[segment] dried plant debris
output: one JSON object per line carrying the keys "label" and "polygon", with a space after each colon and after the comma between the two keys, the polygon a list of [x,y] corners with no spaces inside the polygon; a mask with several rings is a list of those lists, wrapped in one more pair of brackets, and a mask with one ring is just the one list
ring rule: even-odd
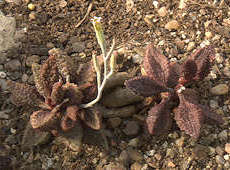
{"label": "dried plant debris", "polygon": [[210,119],[218,123],[223,123],[223,120],[221,116],[213,112],[206,106],[199,104],[198,99],[194,90],[188,88],[187,85],[204,79],[208,74],[215,58],[215,52],[213,46],[208,46],[200,49],[185,60],[184,64],[170,63],[165,56],[160,53],[151,43],[147,48],[147,49],[143,64],[144,70],[148,75],[145,75],[133,78],[125,82],[126,87],[130,89],[134,92],[145,97],[161,94],[161,102],[150,109],[146,121],[147,127],[150,134],[160,134],[170,129],[172,120],[171,115],[172,109],[174,113],[174,118],[180,129],[192,137],[197,138],[199,137],[202,125],[205,119]]}
{"label": "dried plant debris", "polygon": [[[34,76],[35,83],[35,87],[31,86],[27,84],[19,83],[11,81],[8,82],[11,93],[11,98],[13,103],[18,106],[28,105],[33,106],[40,107],[40,110],[35,111],[31,114],[30,119],[30,123],[33,129],[41,131],[50,132],[54,135],[65,134],[64,132],[70,131],[72,129],[81,122],[83,122],[90,127],[97,130],[101,128],[101,117],[100,112],[92,112],[93,108],[91,109],[82,108],[81,106],[83,103],[85,96],[84,88],[80,88],[76,83],[70,82],[74,71],[71,69],[74,69],[71,64],[71,58],[63,55],[61,51],[57,49],[54,49],[48,59],[41,65],[33,64],[32,69]],[[97,86],[91,83],[91,84],[87,86]],[[95,94],[88,94],[88,96],[92,96]]]}

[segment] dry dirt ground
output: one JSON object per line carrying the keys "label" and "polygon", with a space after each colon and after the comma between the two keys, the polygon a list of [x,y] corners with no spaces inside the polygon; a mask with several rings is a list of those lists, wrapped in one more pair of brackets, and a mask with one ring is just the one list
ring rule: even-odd
{"label": "dry dirt ground", "polygon": [[[196,49],[209,44],[214,45],[217,53],[215,64],[209,76],[196,87],[200,95],[201,102],[208,104],[217,113],[223,115],[226,123],[220,126],[213,124],[204,124],[199,140],[195,140],[180,131],[175,122],[172,129],[168,134],[158,137],[149,135],[144,128],[143,120],[148,112],[142,111],[124,118],[118,116],[114,119],[109,118],[103,120],[108,140],[109,152],[105,148],[104,144],[94,141],[89,137],[84,140],[81,152],[74,152],[63,145],[55,142],[54,137],[49,138],[43,145],[36,146],[24,151],[21,147],[23,134],[30,114],[29,108],[17,108],[8,101],[9,94],[2,89],[1,94],[1,105],[0,130],[0,169],[79,169],[131,169],[135,170],[146,169],[230,169],[230,101],[229,94],[230,62],[229,58],[230,48],[230,2],[226,0],[185,0],[185,4],[180,6],[179,0],[99,0],[92,1],[85,0],[0,0],[0,10],[6,16],[15,17],[17,30],[24,33],[19,39],[20,44],[17,51],[5,57],[0,56],[1,86],[3,86],[5,80],[9,79],[32,83],[30,60],[44,61],[48,56],[48,51],[54,47],[60,48],[71,56],[80,58],[85,62],[90,61],[92,52],[101,53],[96,40],[92,24],[89,20],[94,16],[102,17],[106,38],[110,43],[112,38],[116,38],[116,50],[123,54],[120,70],[139,74],[144,49],[147,43],[153,42],[171,61],[182,60]],[[220,84],[224,85],[220,91],[225,91],[221,94],[211,93],[210,90]],[[135,128],[131,135],[126,131],[131,131],[127,124]],[[110,126],[112,120],[118,123]],[[3,111],[11,109],[10,111],[2,113]],[[80,23],[85,16],[84,22]]]}

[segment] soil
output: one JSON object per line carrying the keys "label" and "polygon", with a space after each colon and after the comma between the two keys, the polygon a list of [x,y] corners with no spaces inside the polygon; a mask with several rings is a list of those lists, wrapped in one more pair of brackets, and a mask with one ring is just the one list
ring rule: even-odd
{"label": "soil", "polygon": [[[53,136],[44,144],[25,150],[21,148],[23,135],[31,112],[29,107],[17,107],[11,104],[8,99],[9,95],[6,91],[1,91],[1,109],[8,116],[0,119],[0,169],[99,169],[211,169],[230,169],[230,151],[228,143],[230,143],[230,98],[228,90],[222,95],[210,93],[210,89],[222,83],[229,87],[230,69],[229,59],[230,47],[230,3],[226,0],[185,0],[186,5],[179,9],[179,1],[167,0],[96,0],[92,1],[84,0],[0,0],[0,10],[6,16],[15,17],[17,30],[24,31],[24,35],[20,37],[18,51],[7,57],[6,61],[0,63],[0,71],[6,73],[6,77],[0,79],[3,80],[8,79],[33,84],[31,68],[26,62],[30,57],[36,55],[41,62],[47,59],[49,50],[54,47],[62,49],[70,56],[80,58],[85,63],[91,60],[92,53],[100,54],[100,49],[90,19],[95,16],[102,17],[104,32],[109,45],[115,37],[117,51],[122,54],[119,71],[124,71],[130,74],[140,74],[140,66],[146,45],[151,42],[155,44],[170,61],[182,61],[196,49],[210,44],[215,46],[217,57],[211,72],[207,78],[194,88],[200,93],[200,102],[210,105],[213,110],[224,117],[226,123],[220,126],[213,124],[204,124],[199,140],[195,140],[179,130],[175,122],[169,133],[161,136],[150,136],[145,128],[143,119],[147,116],[147,110],[141,110],[140,112],[127,117],[108,118],[103,120],[105,133],[108,139],[109,151],[101,141],[93,141],[89,131],[83,141],[81,152],[74,152],[62,144],[56,143]],[[17,60],[21,63],[20,69],[9,69],[6,63]],[[127,124],[136,128],[137,133],[124,133],[134,129],[128,129]],[[121,122],[111,127],[110,122]],[[90,11],[82,23],[81,21],[87,13],[87,9]],[[32,4],[36,7],[31,10],[28,4]],[[177,21],[167,26],[172,20]],[[94,134],[101,135],[95,131]],[[5,112],[8,108],[11,111]]]}

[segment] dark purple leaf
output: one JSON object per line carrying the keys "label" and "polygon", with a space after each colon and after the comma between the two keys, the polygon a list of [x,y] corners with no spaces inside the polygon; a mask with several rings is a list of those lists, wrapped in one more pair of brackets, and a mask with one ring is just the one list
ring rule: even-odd
{"label": "dark purple leaf", "polygon": [[214,46],[206,46],[206,47],[199,49],[186,60],[183,66],[184,78],[189,81],[190,81],[191,77],[193,77],[193,80],[203,80],[209,73],[212,65],[215,58],[215,51],[213,47]]}
{"label": "dark purple leaf", "polygon": [[175,87],[178,83],[178,81],[180,77],[181,70],[179,69],[181,69],[179,64],[175,62],[176,63],[170,63],[169,66],[169,74],[167,78],[167,87],[171,87],[171,88]]}
{"label": "dark purple leaf", "polygon": [[144,69],[148,76],[152,76],[156,82],[157,81],[160,85],[161,84],[165,86],[166,86],[168,75],[169,77],[169,63],[166,57],[163,55],[155,48],[153,44],[149,44],[147,47],[146,56],[145,54],[143,65]]}
{"label": "dark purple leaf", "polygon": [[203,121],[204,117],[203,115],[202,108],[197,103],[197,101],[194,101],[194,98],[187,96],[185,98],[185,94],[183,92],[178,94],[179,96],[180,102],[179,106],[175,109],[174,110],[175,115],[175,119],[180,129],[185,131],[185,133],[195,138],[198,138],[200,133],[200,131]]}
{"label": "dark purple leaf", "polygon": [[146,118],[146,122],[148,130],[150,134],[159,135],[160,135],[166,132],[171,128],[172,120],[172,119],[170,115],[171,112],[169,106],[168,108],[169,100],[167,99],[162,99],[161,103],[151,108],[148,113],[148,117]]}
{"label": "dark purple leaf", "polygon": [[137,94],[146,97],[152,96],[159,93],[168,91],[167,88],[161,85],[157,82],[151,78],[147,76],[139,76],[126,81],[125,84],[127,88],[128,88]]}
{"label": "dark purple leaf", "polygon": [[183,78],[182,76],[183,81],[182,81],[184,85],[186,82],[190,82],[196,75],[197,71],[197,66],[195,62],[196,61],[189,59],[191,60],[187,60],[182,66],[182,68]]}

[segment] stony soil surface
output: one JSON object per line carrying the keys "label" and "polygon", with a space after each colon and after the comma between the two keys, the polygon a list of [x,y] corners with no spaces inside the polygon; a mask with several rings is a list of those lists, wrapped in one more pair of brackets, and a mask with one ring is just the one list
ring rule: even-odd
{"label": "stony soil surface", "polygon": [[[152,169],[230,169],[230,100],[229,96],[230,60],[230,4],[228,0],[184,0],[184,4],[171,0],[97,0],[93,1],[79,0],[0,0],[0,84],[1,88],[0,101],[0,169],[122,169],[142,170]],[[214,124],[204,124],[199,140],[195,140],[180,131],[175,122],[172,129],[168,134],[160,136],[150,136],[145,129],[144,120],[148,111],[135,109],[131,105],[122,112],[114,111],[104,117],[104,124],[103,133],[108,142],[109,151],[100,132],[86,130],[81,151],[77,152],[72,151],[53,137],[47,134],[31,145],[30,138],[22,142],[23,136],[32,108],[23,107],[18,108],[11,104],[6,85],[7,79],[34,84],[31,69],[31,63],[36,62],[40,63],[47,59],[49,50],[54,47],[60,48],[74,58],[78,58],[85,63],[91,59],[92,52],[100,52],[90,20],[94,15],[102,17],[107,41],[111,43],[112,37],[116,38],[116,49],[121,55],[118,62],[120,71],[125,71],[131,75],[140,74],[140,66],[146,45],[152,41],[171,61],[181,61],[198,48],[209,44],[214,45],[217,53],[215,63],[209,76],[195,88],[200,93],[200,102],[207,104],[217,113],[222,115],[225,120],[225,124],[218,126]],[[24,148],[25,143],[32,147]],[[107,99],[114,103],[109,95]],[[81,22],[85,15],[85,20]]]}

